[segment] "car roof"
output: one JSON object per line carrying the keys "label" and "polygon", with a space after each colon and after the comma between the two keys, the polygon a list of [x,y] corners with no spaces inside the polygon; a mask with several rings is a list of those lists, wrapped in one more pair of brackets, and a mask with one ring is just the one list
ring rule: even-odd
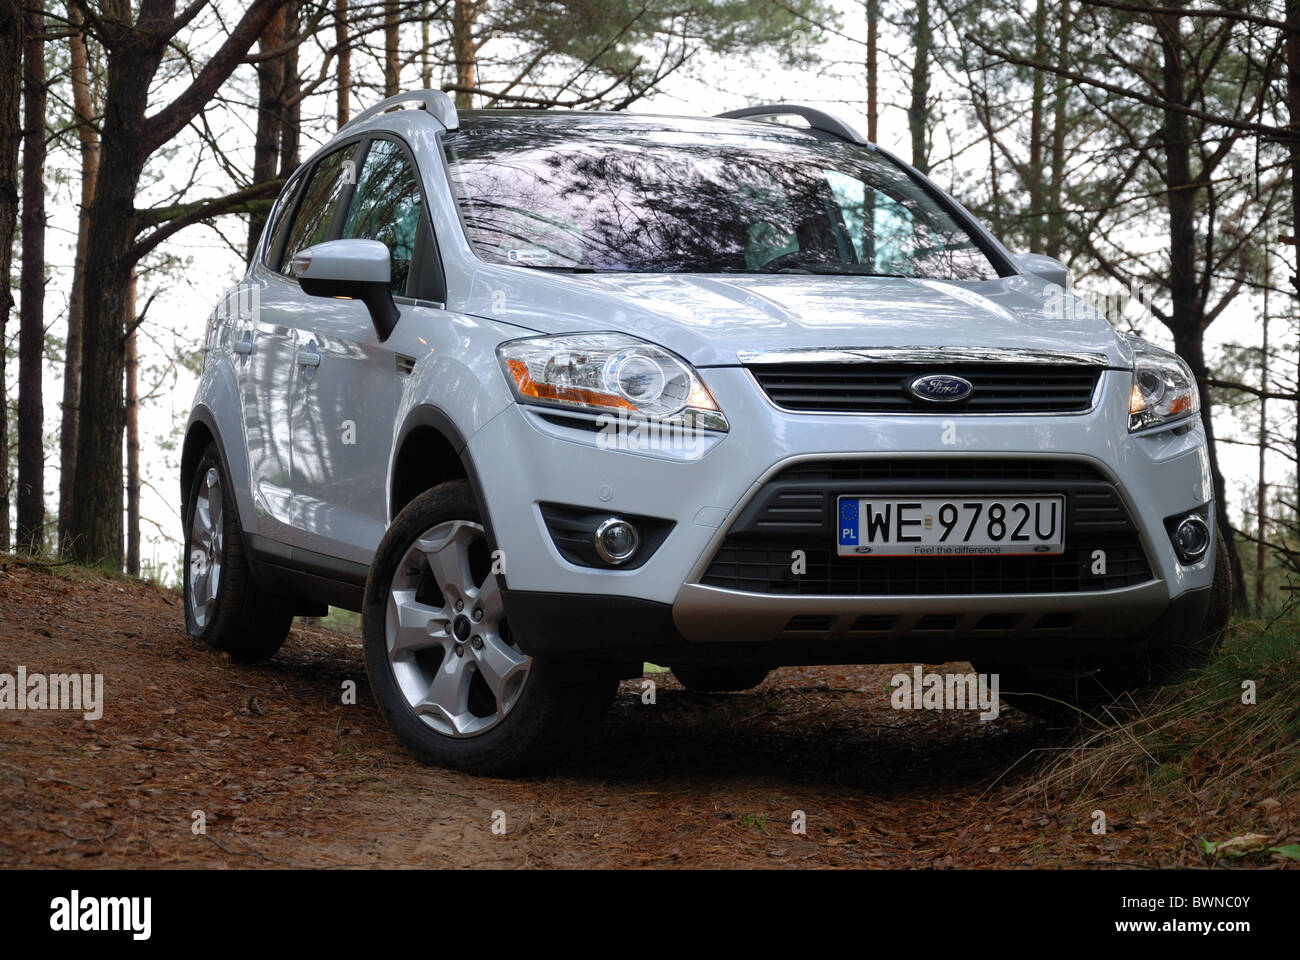
{"label": "car roof", "polygon": [[684,133],[791,138],[802,140],[839,140],[839,138],[808,127],[778,122],[710,117],[645,114],[616,111],[473,109],[459,111],[460,130],[529,126],[611,133],[617,131],[642,133],[671,131]]}

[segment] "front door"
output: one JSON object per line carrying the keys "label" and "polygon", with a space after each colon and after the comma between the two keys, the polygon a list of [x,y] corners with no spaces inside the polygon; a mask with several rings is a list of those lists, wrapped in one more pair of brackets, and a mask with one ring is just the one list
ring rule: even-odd
{"label": "front door", "polygon": [[[387,470],[403,372],[393,348],[379,340],[365,305],[357,301],[318,298],[319,308],[297,330],[297,373],[292,417],[293,451],[294,526],[304,548],[368,564],[387,526]],[[418,233],[428,229],[422,192],[410,155],[394,140],[372,139],[367,148],[347,212],[339,226],[336,237],[380,240],[390,248],[393,294],[399,298],[399,325],[412,322],[413,306],[408,298]]]}

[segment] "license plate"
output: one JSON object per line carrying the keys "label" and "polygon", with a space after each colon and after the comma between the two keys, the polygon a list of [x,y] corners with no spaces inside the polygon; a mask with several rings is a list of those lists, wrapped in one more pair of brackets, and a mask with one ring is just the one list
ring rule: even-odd
{"label": "license plate", "polygon": [[1065,500],[1064,496],[1002,497],[963,496],[959,497],[884,497],[840,496],[838,502],[837,548],[839,556],[968,556],[991,555],[1050,555],[1063,553]]}

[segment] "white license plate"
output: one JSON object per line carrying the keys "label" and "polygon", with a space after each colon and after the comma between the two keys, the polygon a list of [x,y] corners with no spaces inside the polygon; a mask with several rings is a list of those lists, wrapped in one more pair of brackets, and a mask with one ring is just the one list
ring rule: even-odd
{"label": "white license plate", "polygon": [[1065,500],[1063,496],[998,497],[972,496],[940,497],[891,497],[841,496],[838,500],[837,548],[839,556],[921,556],[1050,555],[1063,553]]}

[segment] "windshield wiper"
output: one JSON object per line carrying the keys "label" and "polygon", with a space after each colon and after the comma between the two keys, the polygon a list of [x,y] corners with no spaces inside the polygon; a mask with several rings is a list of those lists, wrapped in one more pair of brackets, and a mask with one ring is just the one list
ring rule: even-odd
{"label": "windshield wiper", "polygon": [[759,271],[781,274],[792,273],[873,277],[894,278],[909,278],[907,275],[869,270],[857,264],[832,263],[826,262],[809,262],[811,263],[792,265],[771,271]]}
{"label": "windshield wiper", "polygon": [[588,265],[559,265],[533,264],[516,261],[509,265],[530,269],[548,271],[578,273],[592,273],[603,272],[592,266]]}

